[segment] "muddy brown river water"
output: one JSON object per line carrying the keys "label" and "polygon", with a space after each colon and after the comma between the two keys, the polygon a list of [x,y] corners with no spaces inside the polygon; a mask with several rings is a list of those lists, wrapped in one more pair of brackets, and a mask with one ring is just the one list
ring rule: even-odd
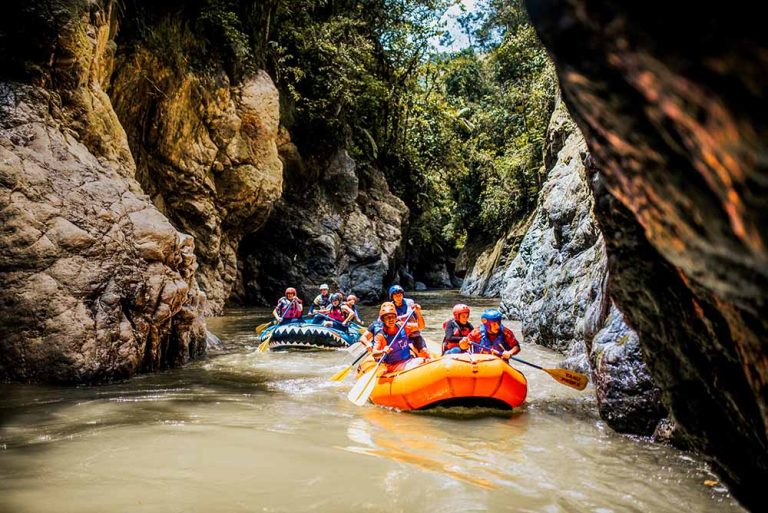
{"label": "muddy brown river water", "polygon": [[[530,383],[527,403],[513,413],[467,409],[404,413],[373,406],[356,407],[345,399],[353,377],[340,384],[327,379],[350,360],[346,353],[258,353],[254,327],[268,319],[268,309],[232,309],[223,317],[209,320],[209,328],[222,339],[222,349],[187,367],[107,386],[66,388],[0,384],[0,512],[294,512],[402,512],[504,511],[525,512],[744,512],[722,486],[704,486],[706,480],[716,480],[699,457],[642,439],[616,434],[598,417],[592,386],[581,393],[563,386],[543,372],[521,366]],[[463,298],[451,292],[429,292],[415,295],[427,319],[426,339],[437,342],[454,301],[468,302],[473,309],[471,319],[476,324],[482,309],[497,302]],[[523,343],[522,358],[552,367],[560,358],[555,352]],[[371,320],[373,309],[363,308],[365,320]]]}

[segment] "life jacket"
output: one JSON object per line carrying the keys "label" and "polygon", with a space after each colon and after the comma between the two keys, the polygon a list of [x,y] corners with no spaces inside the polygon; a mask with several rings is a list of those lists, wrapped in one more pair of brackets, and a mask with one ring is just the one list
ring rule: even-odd
{"label": "life jacket", "polygon": [[481,336],[479,344],[481,347],[474,346],[474,352],[489,353],[493,349],[499,352],[503,352],[506,351],[504,344],[505,342],[504,326],[500,325],[499,333],[494,338],[486,331],[486,327],[484,325],[480,327],[480,334]]}
{"label": "life jacket", "polygon": [[[411,320],[406,321],[405,317],[414,304],[414,300],[405,298],[403,298],[402,305],[398,307],[395,303],[395,309],[397,313],[399,321],[407,322]],[[420,331],[415,331],[411,333],[410,338],[415,339],[421,337]],[[411,319],[415,318],[411,315]]]}
{"label": "life jacket", "polygon": [[348,308],[354,312],[356,318],[360,320],[359,311],[356,305],[351,305],[347,302],[345,302],[344,305]]}
{"label": "life jacket", "polygon": [[301,300],[295,299],[293,303],[285,297],[282,297],[278,302],[277,308],[277,312],[279,316],[283,319],[291,319],[300,317],[301,313],[298,307],[301,303]]}
{"label": "life jacket", "polygon": [[345,320],[347,316],[342,309],[341,306],[342,305],[336,306],[331,305],[327,314],[327,316],[334,320],[341,322]]}
{"label": "life jacket", "polygon": [[398,317],[401,321],[408,312],[414,300],[403,298],[403,303],[398,307],[395,303],[395,307]]}
{"label": "life jacket", "polygon": [[[454,319],[449,319],[442,324],[444,332],[449,325],[452,327],[452,333],[454,337],[467,337],[472,331],[473,327],[469,324],[462,326]],[[459,346],[459,342],[450,341],[449,342],[445,336],[442,343],[443,352]]]}
{"label": "life jacket", "polygon": [[320,294],[314,299],[313,304],[316,306],[322,308],[320,309],[325,309],[331,305],[330,294],[324,295]]}
{"label": "life jacket", "polygon": [[404,328],[400,330],[401,325],[397,325],[397,332],[390,335],[385,330],[383,324],[378,324],[374,333],[374,340],[380,332],[384,337],[389,347],[392,347],[392,352],[385,356],[385,362],[388,364],[394,364],[409,359],[411,356],[411,351],[409,345],[409,339]]}

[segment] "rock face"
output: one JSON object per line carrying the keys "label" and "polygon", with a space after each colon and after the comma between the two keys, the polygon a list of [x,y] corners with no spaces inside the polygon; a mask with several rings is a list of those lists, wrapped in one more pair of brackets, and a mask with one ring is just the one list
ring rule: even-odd
{"label": "rock face", "polygon": [[526,341],[541,344],[563,352],[584,341],[583,322],[587,308],[597,297],[605,272],[603,243],[591,214],[592,200],[584,176],[584,160],[587,155],[586,145],[577,130],[556,121],[569,118],[561,102],[557,104],[551,125],[571,133],[565,138],[554,135],[554,130],[547,132],[548,142],[559,140],[560,144],[547,144],[547,153],[554,153],[554,163],[541,190],[539,203],[530,227],[521,243],[514,259],[505,270],[502,294],[502,308],[505,313],[523,322],[523,333]]}
{"label": "rock face", "polygon": [[206,351],[206,330],[201,314],[205,299],[194,278],[196,266],[193,239],[176,231],[146,197],[133,177],[135,169],[124,132],[102,88],[109,73],[111,58],[110,10],[83,2],[81,11],[67,16],[42,4],[11,13],[8,18],[28,27],[44,27],[41,32],[29,31],[32,60],[4,67],[26,81],[0,81],[0,316],[0,378],[23,381],[95,382],[131,376],[137,372],[177,365]]}
{"label": "rock face", "polygon": [[458,255],[455,268],[457,275],[463,276],[463,281],[459,292],[464,295],[494,297],[499,296],[505,284],[505,274],[515,256],[522,241],[529,228],[533,218],[533,213],[530,216],[513,224],[507,232],[505,236],[492,243],[483,245],[473,244],[467,244]]}
{"label": "rock face", "polygon": [[555,59],[565,100],[583,132],[597,166],[591,182],[597,199],[596,213],[606,240],[610,272],[609,292],[639,336],[653,376],[663,390],[663,400],[693,447],[708,455],[739,501],[755,511],[764,509],[764,483],[768,482],[768,261],[768,123],[767,70],[768,40],[760,17],[750,16],[746,1],[720,9],[702,9],[686,2],[674,4],[655,2],[632,5],[580,0],[528,1],[529,10],[540,35]]}
{"label": "rock face", "polygon": [[280,149],[286,170],[287,194],[277,205],[265,228],[254,238],[244,241],[241,249],[245,262],[242,294],[249,301],[272,305],[288,285],[296,287],[301,297],[309,302],[318,292],[317,287],[324,282],[347,293],[353,293],[363,300],[372,301],[379,299],[395,273],[397,256],[408,211],[404,203],[390,193],[382,172],[370,167],[359,168],[344,149],[338,150],[326,161],[304,162],[295,146],[284,135]]}
{"label": "rock face", "polygon": [[588,154],[583,137],[571,121],[562,103],[558,102],[548,129],[545,159],[551,166],[530,226],[513,258],[504,270],[501,280],[503,284],[501,308],[511,318],[521,320],[525,340],[546,346],[568,354],[565,366],[589,373],[591,368],[596,387],[600,414],[617,431],[650,435],[665,412],[660,405],[659,391],[653,384],[639,349],[637,335],[624,324],[622,317],[605,292],[608,277],[604,242],[592,213],[593,200],[586,180],[585,165]]}
{"label": "rock face", "polygon": [[620,432],[649,435],[653,433],[667,412],[661,402],[660,390],[655,385],[642,355],[638,335],[626,325],[623,314],[611,303],[608,317],[603,320],[603,326],[591,340],[590,360],[600,414],[612,428]]}
{"label": "rock face", "polygon": [[137,163],[137,178],[156,206],[179,228],[195,237],[199,268],[197,277],[208,298],[207,314],[220,314],[238,279],[237,252],[242,237],[261,228],[282,191],[282,165],[278,157],[276,142],[279,122],[279,94],[269,76],[262,70],[236,87],[232,86],[223,69],[207,69],[205,74],[187,69],[177,69],[142,46],[131,45],[131,50],[118,56],[110,94],[117,113],[127,131],[129,142]]}

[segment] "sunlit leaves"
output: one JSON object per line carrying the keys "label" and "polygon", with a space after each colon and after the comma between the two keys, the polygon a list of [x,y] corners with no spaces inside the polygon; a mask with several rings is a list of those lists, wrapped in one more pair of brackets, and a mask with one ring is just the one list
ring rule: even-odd
{"label": "sunlit leaves", "polygon": [[480,0],[478,11],[464,14],[460,21],[473,46],[454,54],[436,54],[430,43],[444,31],[440,16],[457,0],[285,0],[277,4],[275,38],[267,45],[278,85],[291,96],[292,129],[314,145],[346,146],[359,163],[369,162],[385,171],[391,189],[405,200],[411,211],[410,249],[424,258],[461,246],[468,236],[495,237],[518,216],[533,209],[542,178],[540,174],[545,129],[551,112],[556,85],[552,68],[518,0]]}

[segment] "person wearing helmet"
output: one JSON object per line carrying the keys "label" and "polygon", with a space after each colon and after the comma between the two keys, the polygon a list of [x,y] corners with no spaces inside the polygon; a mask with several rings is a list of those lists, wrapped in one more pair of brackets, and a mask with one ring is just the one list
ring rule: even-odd
{"label": "person wearing helmet", "polygon": [[278,323],[298,322],[301,318],[303,308],[302,301],[297,296],[296,289],[292,287],[288,287],[285,292],[285,296],[281,297],[272,313]]}
{"label": "person wearing helmet", "polygon": [[[404,297],[404,290],[401,286],[396,284],[391,286],[389,290],[389,296],[396,309],[399,320],[403,320],[410,310],[414,310],[419,321],[423,326],[425,322],[422,316],[420,306],[412,299]],[[412,333],[412,343],[419,351],[427,349],[426,342],[419,331]]]}
{"label": "person wearing helmet", "polygon": [[346,326],[345,320],[347,319],[348,313],[342,304],[343,295],[339,293],[330,294],[330,305],[325,309],[318,311],[329,318],[334,322],[329,321],[324,324],[329,325],[336,325],[336,323],[343,325],[341,326],[336,326],[345,328]]}
{"label": "person wearing helmet", "polygon": [[321,310],[325,310],[329,307],[331,303],[328,284],[324,283],[320,285],[320,294],[316,296],[311,305],[310,304],[309,314],[313,313],[315,309]]}
{"label": "person wearing helmet", "polygon": [[[374,334],[383,326],[380,316],[373,321],[361,335],[358,340],[362,345],[366,347],[368,351],[372,351]],[[381,308],[380,311],[381,314]]]}
{"label": "person wearing helmet", "polygon": [[[374,358],[381,357],[387,368],[387,372],[403,370],[420,364],[431,356],[426,349],[415,350],[412,343],[412,334],[424,328],[423,319],[420,315],[412,316],[404,322],[399,320],[395,306],[392,302],[385,302],[380,306],[379,317],[381,323],[375,330],[373,337],[373,348],[372,353]],[[412,321],[415,316],[417,321]]]}
{"label": "person wearing helmet", "polygon": [[473,330],[468,336],[463,338],[459,344],[460,348],[464,351],[470,350],[475,353],[494,354],[506,360],[510,357],[520,352],[520,346],[512,331],[502,325],[502,315],[500,311],[496,309],[486,309],[481,316],[482,326]]}
{"label": "person wearing helmet", "polygon": [[442,345],[442,350],[443,354],[461,353],[461,349],[458,344],[462,339],[470,334],[474,328],[469,322],[470,308],[464,304],[456,304],[453,308],[453,318],[446,321],[443,325],[445,333]]}
{"label": "person wearing helmet", "polygon": [[359,324],[364,324],[360,317],[358,309],[356,305],[357,298],[354,294],[348,295],[344,304],[349,312],[349,316],[346,321],[348,323],[353,321]]}

